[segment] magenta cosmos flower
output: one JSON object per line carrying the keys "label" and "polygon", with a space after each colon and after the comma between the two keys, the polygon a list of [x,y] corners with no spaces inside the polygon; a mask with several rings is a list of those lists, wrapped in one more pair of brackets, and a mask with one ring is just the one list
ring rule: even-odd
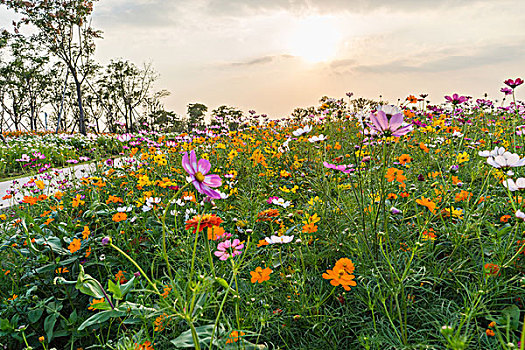
{"label": "magenta cosmos flower", "polygon": [[221,186],[222,182],[221,178],[216,174],[207,175],[211,168],[211,165],[209,161],[205,159],[201,159],[197,161],[196,155],[194,149],[190,153],[189,158],[187,152],[185,152],[181,162],[184,169],[189,175],[189,181],[191,181],[199,193],[203,194],[216,199],[220,199],[221,195],[216,191],[211,189],[211,187],[215,188]]}
{"label": "magenta cosmos flower", "polygon": [[379,110],[375,113],[370,114],[370,118],[371,124],[367,124],[371,129],[371,134],[377,134],[385,136],[392,136],[399,137],[404,135],[412,131],[412,125],[403,123],[404,114],[401,110],[394,106],[382,106],[381,110]]}
{"label": "magenta cosmos flower", "polygon": [[459,104],[463,103],[467,101],[467,97],[463,96],[460,96],[456,93],[451,96],[445,96],[445,99],[449,102],[453,104]]}
{"label": "magenta cosmos flower", "polygon": [[516,78],[515,80],[509,79],[505,80],[504,83],[513,89],[514,89],[518,86],[524,83],[524,80],[520,78]]}

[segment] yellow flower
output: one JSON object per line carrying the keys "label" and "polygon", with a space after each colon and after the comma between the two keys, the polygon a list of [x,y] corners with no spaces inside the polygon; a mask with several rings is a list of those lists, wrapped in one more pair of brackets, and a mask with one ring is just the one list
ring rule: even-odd
{"label": "yellow flower", "polygon": [[460,164],[469,161],[469,155],[465,152],[461,153],[459,153],[456,158],[457,163]]}

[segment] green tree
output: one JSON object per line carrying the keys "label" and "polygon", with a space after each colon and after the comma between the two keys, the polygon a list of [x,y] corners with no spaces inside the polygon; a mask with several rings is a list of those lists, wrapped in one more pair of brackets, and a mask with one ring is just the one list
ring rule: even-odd
{"label": "green tree", "polygon": [[93,29],[87,20],[92,13],[94,0],[70,0],[66,1],[60,0],[0,0],[0,3],[23,15],[23,19],[15,23],[15,33],[23,24],[32,24],[38,31],[37,38],[47,47],[49,51],[63,61],[67,67],[75,85],[78,109],[78,120],[79,130],[82,134],[86,135],[85,117],[83,105],[83,83],[90,74],[94,66],[91,58],[95,49],[94,39],[101,37],[101,32]]}
{"label": "green tree", "polygon": [[192,104],[188,104],[187,108],[188,122],[188,126],[187,124],[188,129],[195,127],[199,127],[203,125],[204,125],[204,120],[205,114],[208,110],[208,107],[206,105],[199,103],[190,103]]}

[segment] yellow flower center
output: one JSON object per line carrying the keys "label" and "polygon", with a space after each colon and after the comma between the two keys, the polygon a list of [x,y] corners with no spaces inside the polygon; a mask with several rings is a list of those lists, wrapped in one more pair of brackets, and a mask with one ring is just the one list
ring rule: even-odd
{"label": "yellow flower center", "polygon": [[197,181],[202,182],[205,180],[205,176],[200,172],[198,172],[194,175],[197,180]]}

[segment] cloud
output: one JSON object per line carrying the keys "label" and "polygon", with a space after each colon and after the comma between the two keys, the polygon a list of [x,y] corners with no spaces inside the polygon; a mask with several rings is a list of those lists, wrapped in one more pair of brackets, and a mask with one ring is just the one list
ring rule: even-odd
{"label": "cloud", "polygon": [[290,59],[295,58],[295,56],[289,55],[283,54],[285,55],[268,56],[264,56],[252,59],[242,62],[238,62],[228,63],[227,66],[235,67],[246,66],[256,66],[272,62],[281,61]]}
{"label": "cloud", "polygon": [[413,56],[409,56],[392,60],[378,64],[359,64],[356,60],[350,59],[344,59],[332,62],[329,68],[337,75],[347,74],[355,72],[362,73],[377,73],[381,74],[390,73],[435,73],[461,70],[475,68],[481,68],[485,66],[516,61],[525,55],[525,41],[510,45],[487,45],[480,47],[473,47],[469,49],[459,48],[444,48],[439,50],[423,52]]}
{"label": "cloud", "polygon": [[[416,12],[430,9],[435,10],[446,7],[450,7],[471,6],[478,3],[492,3],[492,0],[472,0],[467,2],[452,0],[398,0],[394,1],[390,0],[263,0],[208,0],[207,9],[211,12],[217,14],[235,16],[240,14],[255,13],[263,11],[288,11],[296,13],[305,13],[312,12],[324,14],[329,13],[349,12],[352,13],[368,13],[377,10],[386,10],[394,12]],[[511,2],[511,0],[506,0],[505,2]]]}
{"label": "cloud", "polygon": [[108,2],[101,2],[95,6],[94,18],[103,22],[107,26],[116,26],[123,25],[135,27],[161,27],[177,25],[180,21],[180,16],[176,16],[182,9],[176,2],[161,0],[112,0]]}

